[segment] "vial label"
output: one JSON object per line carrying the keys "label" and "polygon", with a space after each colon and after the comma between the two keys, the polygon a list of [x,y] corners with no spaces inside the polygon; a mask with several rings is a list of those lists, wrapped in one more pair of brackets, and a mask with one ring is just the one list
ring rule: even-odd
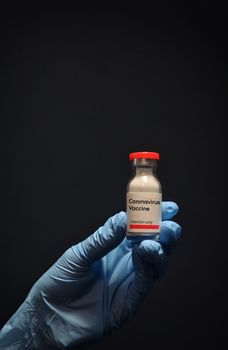
{"label": "vial label", "polygon": [[126,200],[127,204],[127,215],[128,219],[127,228],[127,232],[132,234],[136,233],[149,234],[157,234],[160,232],[161,218],[161,211],[162,193],[137,192],[128,192]]}

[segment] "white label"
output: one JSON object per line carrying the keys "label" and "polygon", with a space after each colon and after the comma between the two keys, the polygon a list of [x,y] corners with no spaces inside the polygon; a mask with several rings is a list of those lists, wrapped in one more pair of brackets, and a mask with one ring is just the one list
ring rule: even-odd
{"label": "white label", "polygon": [[152,234],[156,234],[160,232],[161,218],[161,211],[162,195],[161,193],[139,192],[128,192],[126,196],[127,212],[128,221],[127,224],[127,232],[133,234],[133,233]]}

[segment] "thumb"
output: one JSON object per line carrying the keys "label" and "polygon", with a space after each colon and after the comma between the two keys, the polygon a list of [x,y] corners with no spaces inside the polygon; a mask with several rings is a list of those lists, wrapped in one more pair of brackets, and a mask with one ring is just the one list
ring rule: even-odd
{"label": "thumb", "polygon": [[118,246],[125,237],[126,225],[126,212],[121,212],[109,218],[104,225],[98,229],[95,233],[91,235],[86,239],[78,244],[72,247],[73,251],[77,258],[80,265],[84,267],[88,267],[94,262],[100,259],[113,249]]}
{"label": "thumb", "polygon": [[135,275],[129,290],[133,308],[136,310],[142,303],[145,297],[151,289],[155,280],[163,275],[166,265],[166,258],[162,246],[158,242],[150,240],[145,240],[138,244],[134,244],[132,251],[132,258],[135,271]]}

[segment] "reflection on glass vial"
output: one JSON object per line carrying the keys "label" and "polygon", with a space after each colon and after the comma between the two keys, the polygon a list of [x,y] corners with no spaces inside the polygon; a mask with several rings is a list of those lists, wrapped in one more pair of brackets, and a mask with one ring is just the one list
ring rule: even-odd
{"label": "reflection on glass vial", "polygon": [[136,241],[146,239],[150,239],[157,240],[159,237],[161,222],[161,215],[162,193],[161,185],[156,175],[157,162],[160,158],[159,153],[153,152],[135,152],[129,154],[129,160],[132,161],[132,168],[133,172],[132,177],[128,183],[127,188],[126,195],[127,229],[127,238]]}

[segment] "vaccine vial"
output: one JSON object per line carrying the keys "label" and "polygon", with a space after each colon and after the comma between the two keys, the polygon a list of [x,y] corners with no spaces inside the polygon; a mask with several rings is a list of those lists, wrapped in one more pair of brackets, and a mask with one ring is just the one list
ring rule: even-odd
{"label": "vaccine vial", "polygon": [[134,241],[139,241],[145,239],[157,240],[159,236],[162,217],[161,216],[162,192],[161,185],[156,175],[157,162],[160,158],[159,153],[153,152],[135,152],[129,154],[129,159],[132,163],[132,169],[133,173],[131,178],[127,185],[126,196],[127,228],[126,237]]}

